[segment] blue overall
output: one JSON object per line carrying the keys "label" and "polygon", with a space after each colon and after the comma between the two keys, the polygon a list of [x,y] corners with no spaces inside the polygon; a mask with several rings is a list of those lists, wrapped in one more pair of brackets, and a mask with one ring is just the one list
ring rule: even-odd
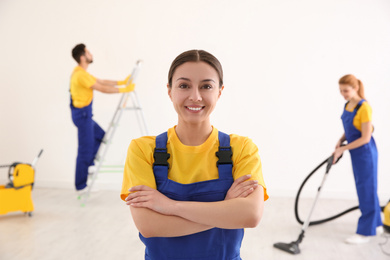
{"label": "blue overall", "polygon": [[[359,147],[350,150],[351,159],[352,163],[354,176],[359,202],[359,207],[362,214],[358,222],[357,232],[356,233],[367,236],[371,236],[376,234],[376,227],[382,225],[380,213],[381,212],[377,192],[377,174],[378,154],[374,138],[371,136],[370,142]],[[354,109],[352,112],[346,110],[346,105],[341,118],[342,119],[345,132],[345,136],[349,144],[350,143],[361,137],[361,132],[353,124],[353,120],[357,112],[364,100],[362,99]]]}
{"label": "blue overall", "polygon": [[[140,238],[146,247],[145,252],[145,259],[161,260],[170,259],[181,260],[179,259],[214,260],[226,260],[228,259],[237,260],[241,259],[240,254],[240,249],[244,231],[241,229],[226,229],[214,228],[209,230],[189,235],[177,237],[159,237],[145,238],[140,233]],[[169,165],[154,165],[153,169],[158,190],[166,196],[174,200],[181,201],[195,201],[204,202],[223,201],[234,180],[232,174],[232,163],[218,164],[219,177],[218,179],[188,184],[181,184],[168,179],[168,171]],[[166,132],[156,137],[156,152],[166,152],[167,134]],[[231,151],[229,135],[219,132],[219,139],[220,145],[219,150],[225,149]]]}
{"label": "blue overall", "polygon": [[70,105],[72,116],[73,122],[78,129],[78,151],[76,163],[76,168],[75,185],[77,190],[83,189],[87,186],[88,172],[88,167],[93,165],[94,159],[105,133],[103,129],[92,119],[92,102],[87,106],[82,108],[78,108],[74,107],[71,99]]}

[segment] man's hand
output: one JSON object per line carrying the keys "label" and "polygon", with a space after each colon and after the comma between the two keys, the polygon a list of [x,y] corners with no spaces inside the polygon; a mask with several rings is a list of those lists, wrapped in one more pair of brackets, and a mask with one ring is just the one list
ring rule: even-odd
{"label": "man's hand", "polygon": [[133,83],[131,83],[124,88],[119,88],[119,92],[122,93],[130,92],[134,90],[135,86],[135,84]]}
{"label": "man's hand", "polygon": [[129,79],[130,79],[131,75],[130,73],[126,78],[125,80],[119,81],[118,80],[117,85],[126,85],[127,84]]}

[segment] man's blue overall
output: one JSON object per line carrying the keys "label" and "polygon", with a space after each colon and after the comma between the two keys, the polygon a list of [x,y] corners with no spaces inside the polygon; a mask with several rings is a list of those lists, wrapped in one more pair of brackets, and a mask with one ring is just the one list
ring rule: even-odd
{"label": "man's blue overall", "polygon": [[[374,138],[371,136],[370,142],[359,147],[350,150],[352,165],[359,202],[359,207],[362,214],[358,222],[357,232],[356,233],[367,236],[371,236],[376,234],[376,227],[381,226],[382,224],[380,213],[381,211],[377,194],[377,176],[378,154]],[[353,124],[353,120],[358,110],[364,101],[363,98],[352,112],[346,110],[347,103],[341,118],[342,119],[345,132],[345,136],[349,144],[350,143],[361,137],[361,132]]]}
{"label": "man's blue overall", "polygon": [[92,102],[87,106],[82,108],[78,108],[74,107],[71,98],[70,109],[71,107],[72,118],[73,122],[78,129],[78,151],[76,163],[76,170],[75,185],[77,190],[81,190],[87,186],[88,172],[88,167],[92,165],[96,154],[103,138],[105,133],[103,129],[92,119]]}
{"label": "man's blue overall", "polygon": [[[166,238],[162,237],[144,238],[140,233],[140,238],[146,247],[145,254],[145,259],[162,260],[196,259],[197,260],[224,260],[228,259],[237,260],[241,259],[240,254],[240,249],[244,231],[243,229],[228,229],[212,228],[212,229],[186,236]],[[218,164],[219,179],[211,180],[189,184],[181,184],[168,179],[168,170],[169,166],[167,162],[169,155],[166,148],[167,140],[167,134],[166,132],[156,137],[155,162],[153,168],[157,186],[157,190],[166,196],[174,200],[181,201],[192,201],[207,202],[220,201],[224,200],[227,192],[233,183],[232,168],[230,140],[229,135],[219,132],[218,136],[220,144],[217,154],[219,158]]]}

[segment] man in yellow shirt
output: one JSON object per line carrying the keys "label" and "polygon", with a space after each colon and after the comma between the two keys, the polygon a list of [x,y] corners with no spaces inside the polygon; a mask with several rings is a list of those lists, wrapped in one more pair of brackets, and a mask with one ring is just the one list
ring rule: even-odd
{"label": "man in yellow shirt", "polygon": [[[88,175],[88,169],[93,163],[94,159],[105,133],[103,129],[92,119],[92,111],[93,89],[105,93],[121,93],[133,91],[135,86],[131,81],[129,83],[130,74],[126,79],[122,81],[102,80],[95,77],[87,72],[87,68],[93,61],[93,57],[84,44],[77,44],[72,51],[72,55],[78,64],[74,69],[71,77],[70,88],[71,99],[70,106],[72,114],[72,118],[73,122],[78,129],[78,153],[76,163],[76,170],[75,183],[76,189],[80,194],[86,191]],[[116,85],[127,85],[123,88],[117,88]]]}

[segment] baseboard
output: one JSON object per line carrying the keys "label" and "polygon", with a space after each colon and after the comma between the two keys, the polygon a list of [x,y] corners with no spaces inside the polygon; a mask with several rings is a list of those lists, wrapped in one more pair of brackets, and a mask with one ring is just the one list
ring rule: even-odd
{"label": "baseboard", "polygon": [[[101,190],[117,191],[120,192],[122,183],[122,174],[109,173],[109,174],[101,173],[95,181],[94,185]],[[36,180],[34,187],[37,188],[47,188],[70,189],[75,189],[73,180],[60,180]],[[320,198],[333,199],[346,199],[357,200],[357,196],[356,191],[330,191],[328,190],[320,195]],[[268,195],[271,197],[278,197],[295,198],[298,190],[274,189],[267,189]],[[387,202],[390,198],[389,192],[383,192],[379,191],[378,195],[381,202]],[[301,195],[301,198],[314,198],[316,194],[316,191],[312,191],[310,192],[306,192]],[[4,184],[8,183],[8,179],[0,179],[0,184]]]}

